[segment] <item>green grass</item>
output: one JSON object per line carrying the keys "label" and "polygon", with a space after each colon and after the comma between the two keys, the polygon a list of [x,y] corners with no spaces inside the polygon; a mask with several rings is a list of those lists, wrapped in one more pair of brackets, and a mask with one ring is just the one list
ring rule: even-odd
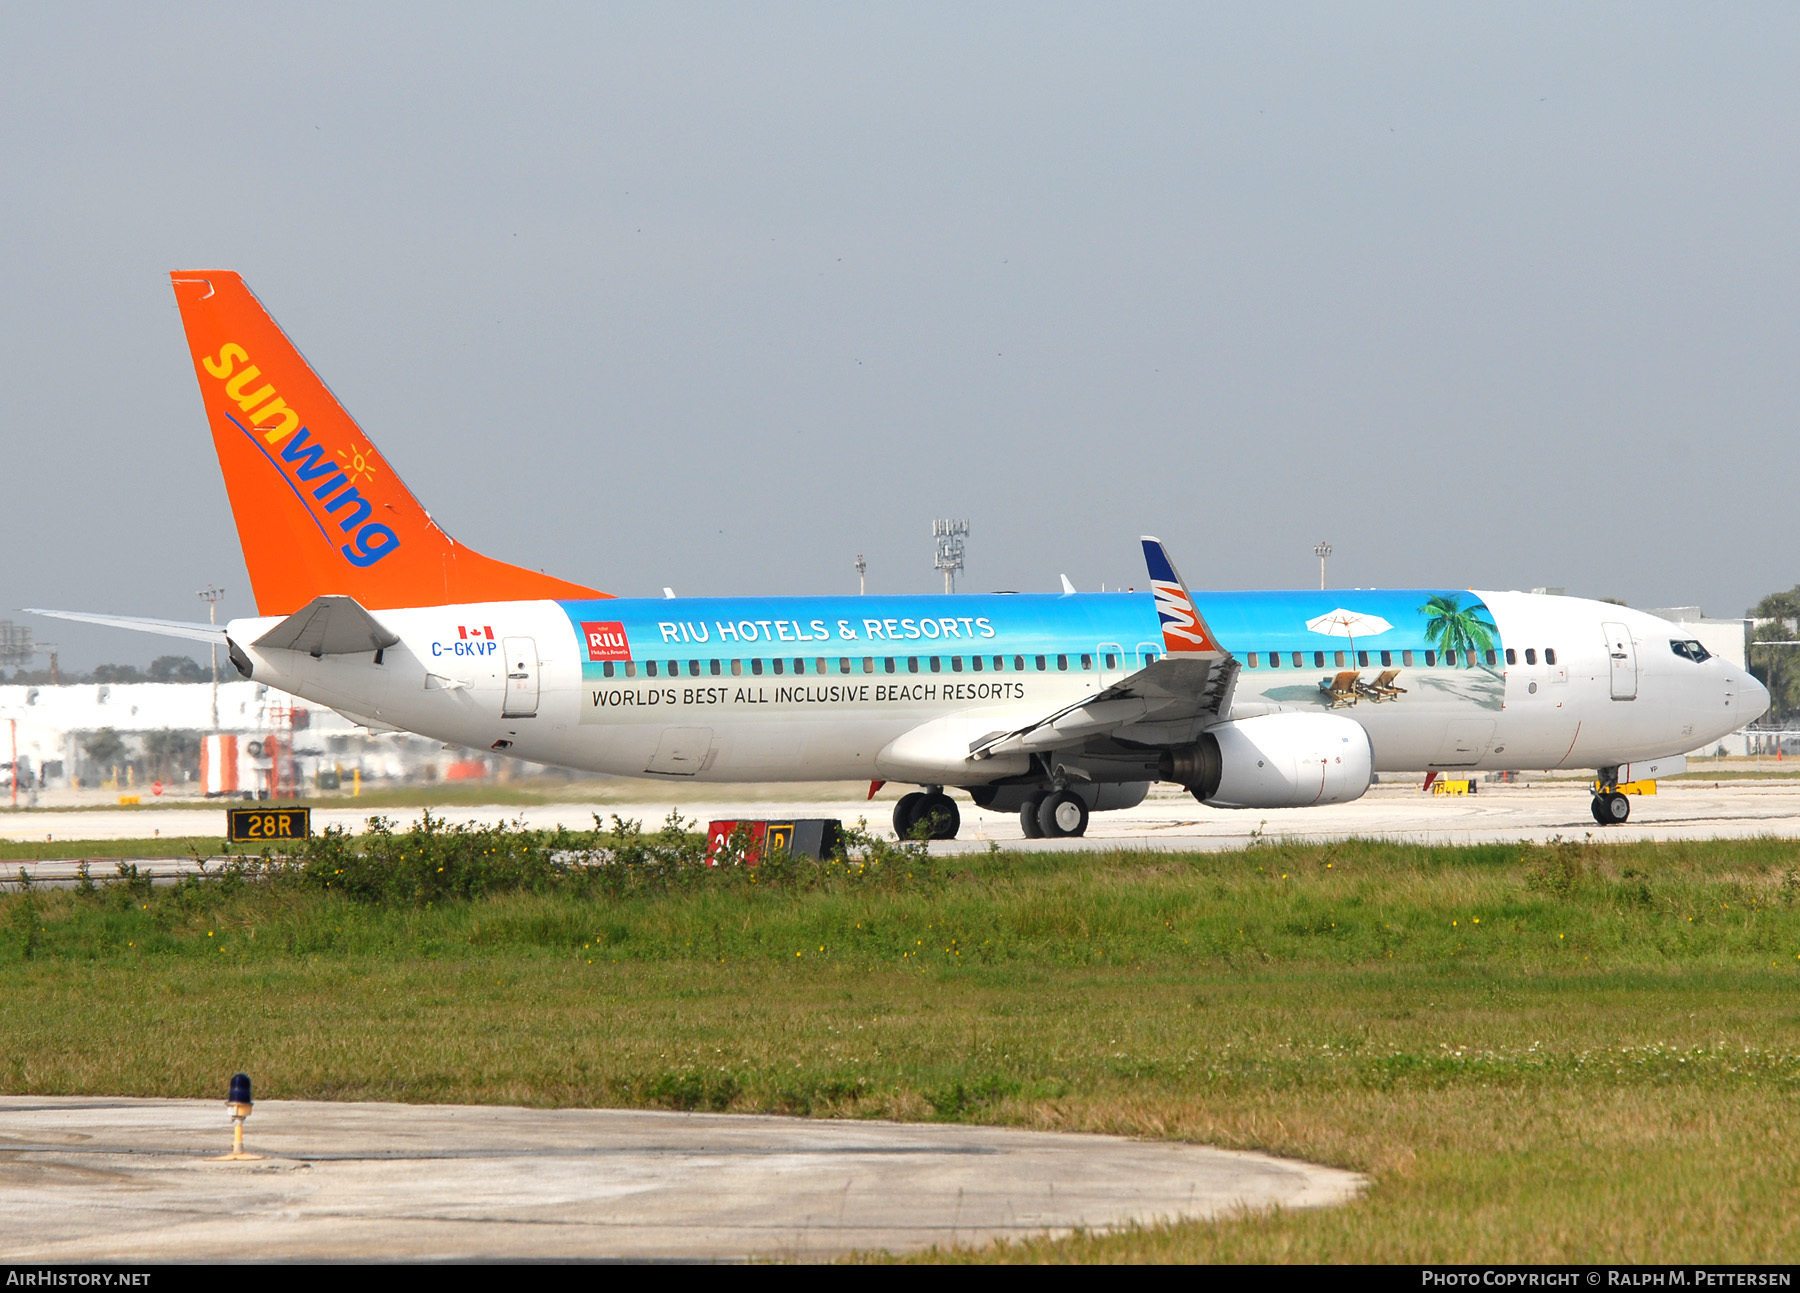
{"label": "green grass", "polygon": [[1800,841],[1432,848],[1355,841],[1323,846],[1269,845],[1231,854],[985,855],[879,888],[829,883],[773,890],[723,883],[607,900],[560,890],[427,905],[362,902],[276,882],[29,892],[0,900],[0,1090],[221,1097],[226,1076],[243,1067],[267,1097],[655,1106],[979,1121],[1181,1138],[1311,1158],[1370,1173],[1368,1196],[1348,1208],[1165,1227],[953,1254],[986,1260],[1791,1261],[1800,1253],[1800,1142],[1790,1130],[1800,1090]]}
{"label": "green grass", "polygon": [[161,837],[112,840],[73,839],[69,840],[23,841],[0,840],[0,863],[37,860],[51,860],[190,857],[197,853],[202,857],[209,857],[226,850],[223,837],[170,836]]}

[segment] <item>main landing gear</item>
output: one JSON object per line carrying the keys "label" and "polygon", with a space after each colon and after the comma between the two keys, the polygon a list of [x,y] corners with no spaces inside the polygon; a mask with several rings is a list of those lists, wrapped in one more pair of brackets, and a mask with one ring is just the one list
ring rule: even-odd
{"label": "main landing gear", "polygon": [[900,839],[950,840],[955,838],[960,828],[960,812],[955,801],[934,787],[926,791],[907,793],[896,803],[893,820],[894,830]]}
{"label": "main landing gear", "polygon": [[1592,801],[1591,810],[1596,821],[1602,825],[1623,824],[1630,816],[1630,803],[1626,795],[1613,791],[1595,794]]}
{"label": "main landing gear", "polygon": [[1089,822],[1089,808],[1080,797],[1067,790],[1026,799],[1021,807],[1020,816],[1022,831],[1027,838],[1058,838],[1083,836]]}

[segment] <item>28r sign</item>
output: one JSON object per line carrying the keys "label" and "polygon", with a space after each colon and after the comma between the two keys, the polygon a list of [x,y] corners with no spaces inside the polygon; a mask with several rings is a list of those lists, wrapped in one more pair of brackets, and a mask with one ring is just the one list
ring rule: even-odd
{"label": "28r sign", "polygon": [[260,808],[229,809],[227,839],[231,843],[270,843],[310,838],[310,809],[304,807],[271,809]]}

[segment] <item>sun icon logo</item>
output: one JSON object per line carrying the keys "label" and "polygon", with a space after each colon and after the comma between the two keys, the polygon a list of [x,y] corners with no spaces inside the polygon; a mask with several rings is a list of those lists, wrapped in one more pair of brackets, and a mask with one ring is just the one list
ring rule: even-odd
{"label": "sun icon logo", "polygon": [[365,477],[372,482],[375,473],[362,449],[353,445],[350,450],[338,450],[337,455],[349,475],[351,484],[355,485]]}

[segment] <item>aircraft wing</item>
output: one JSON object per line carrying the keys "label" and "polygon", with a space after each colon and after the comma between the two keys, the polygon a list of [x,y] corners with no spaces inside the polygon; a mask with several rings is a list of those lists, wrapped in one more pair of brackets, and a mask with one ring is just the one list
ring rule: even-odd
{"label": "aircraft wing", "polygon": [[1240,665],[1220,646],[1198,610],[1160,540],[1145,535],[1142,541],[1167,653],[1101,691],[1015,730],[991,735],[971,748],[970,757],[978,761],[998,754],[1060,748],[1143,721],[1163,722],[1222,716],[1228,711]]}
{"label": "aircraft wing", "polygon": [[352,597],[328,595],[318,597],[266,631],[253,642],[256,647],[303,651],[314,656],[366,653],[383,649],[399,642],[399,636],[384,626]]}
{"label": "aircraft wing", "polygon": [[25,612],[73,621],[132,630],[223,645],[227,644],[226,629],[212,624],[33,608],[23,608]]}

